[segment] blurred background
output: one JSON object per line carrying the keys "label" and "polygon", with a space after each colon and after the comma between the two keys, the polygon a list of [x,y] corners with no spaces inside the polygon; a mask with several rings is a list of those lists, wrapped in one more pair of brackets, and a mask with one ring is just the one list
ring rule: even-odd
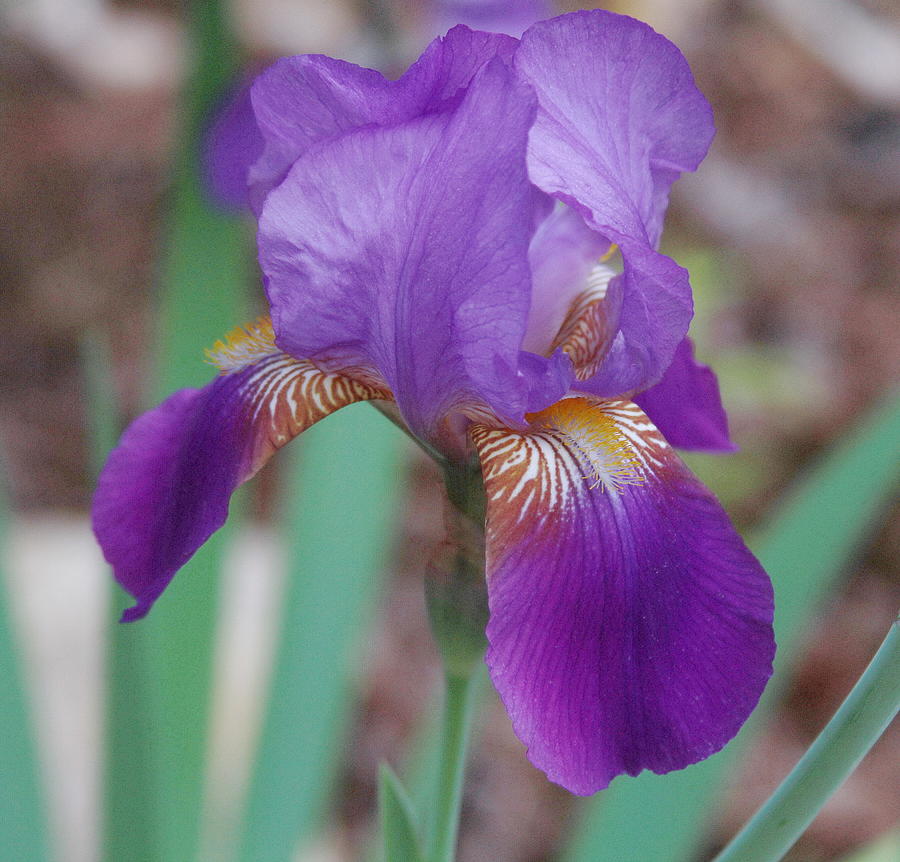
{"label": "blurred background", "polygon": [[[161,353],[185,334],[166,331],[163,265],[184,116],[182,94],[195,57],[183,4],[172,0],[3,0],[0,13],[0,460],[10,513],[3,559],[20,666],[33,723],[55,860],[85,862],[101,859],[103,758],[108,576],[90,533],[87,515],[98,458],[97,398],[106,397],[117,426],[135,416],[156,392]],[[699,172],[675,184],[664,249],[690,270],[698,309],[692,330],[699,358],[717,370],[739,455],[689,458],[746,534],[762,527],[796,480],[895,388],[900,359],[900,8],[889,0],[637,0],[603,5],[647,21],[681,47],[714,110],[719,134]],[[397,441],[403,481],[377,593],[370,598],[360,644],[353,650],[352,699],[324,822],[298,843],[297,860],[357,859],[371,836],[378,762],[400,762],[432,707],[440,675],[424,612],[421,565],[430,548],[442,538],[440,489],[435,471],[415,450]],[[703,844],[707,854],[738,828],[796,762],[863,670],[900,606],[900,520],[895,509],[880,516],[807,632],[789,688],[732,777]],[[238,811],[263,710],[287,553],[277,519],[290,488],[288,460],[279,456],[245,495],[243,523],[224,557],[202,848],[211,861],[230,858],[220,825]],[[470,4],[413,0],[235,0],[225,8],[244,69],[252,70],[285,53],[325,53],[398,75],[443,26],[465,18]],[[571,825],[571,798],[529,766],[492,692],[481,715],[464,801],[460,859],[527,862],[555,859]],[[788,857],[795,862],[837,860],[895,825],[900,805],[900,728],[892,727]],[[261,290],[252,263],[252,226],[237,225],[234,242],[247,246],[242,305],[249,320],[261,306]],[[196,341],[196,383],[206,378],[202,340]],[[560,2],[558,12],[600,4]]]}

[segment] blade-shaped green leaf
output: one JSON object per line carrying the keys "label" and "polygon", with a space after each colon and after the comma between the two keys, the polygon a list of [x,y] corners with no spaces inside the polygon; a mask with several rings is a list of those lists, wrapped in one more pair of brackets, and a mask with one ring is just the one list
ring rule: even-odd
{"label": "blade-shaped green leaf", "polygon": [[121,432],[121,418],[116,400],[112,372],[112,361],[108,339],[102,332],[96,331],[86,335],[81,344],[82,375],[85,393],[87,431],[90,472],[94,478],[98,475],[108,454],[115,444]]}
{"label": "blade-shaped green leaf", "polygon": [[384,862],[422,862],[423,859],[413,806],[399,779],[387,764],[382,764],[379,775],[379,806]]}
{"label": "blade-shaped green leaf", "polygon": [[618,778],[612,787],[587,804],[579,827],[565,855],[566,862],[627,862],[650,859],[666,862],[689,860],[704,836],[703,829],[727,771],[783,687],[801,637],[819,605],[869,531],[900,477],[900,404],[895,398],[875,412],[856,432],[836,446],[798,485],[759,540],[751,543],[775,585],[777,655],[774,676],[753,719],[725,750],[708,760],[677,773],[661,776],[645,773],[636,779]]}
{"label": "blade-shaped green leaf", "polygon": [[[110,626],[107,640],[104,757],[102,820],[103,859],[127,862],[149,862],[157,857],[158,848],[148,794],[154,783],[150,778],[155,765],[152,755],[153,728],[143,680],[146,639],[140,632],[118,626],[119,617],[128,603],[110,579]],[[121,429],[114,393],[108,340],[98,331],[87,336],[82,343],[82,367],[85,387],[91,471],[94,476],[98,474]]]}
{"label": "blade-shaped green leaf", "polygon": [[750,821],[716,858],[716,862],[779,862],[805,830],[828,799],[847,778],[884,732],[900,711],[900,621],[895,621],[883,643],[867,669],[837,712],[785,780]]}
{"label": "blade-shaped green leaf", "polygon": [[840,860],[840,862],[896,862],[900,857],[900,828],[895,828],[861,849],[855,851]]}
{"label": "blade-shaped green leaf", "polygon": [[[110,635],[108,755],[104,851],[106,862],[191,862],[196,852],[201,805],[211,674],[211,656],[217,609],[218,574],[226,528],[203,547],[182,571],[145,621],[115,628]],[[199,157],[202,131],[209,113],[237,70],[237,57],[227,31],[221,2],[189,3],[194,66],[184,96],[181,138],[175,169],[163,264],[156,397],[161,398],[180,386],[204,384],[213,374],[203,361],[203,349],[247,317],[245,290],[251,268],[245,225],[211,210],[200,185]],[[120,611],[121,598],[113,600]]]}
{"label": "blade-shaped green leaf", "polygon": [[48,859],[47,824],[43,792],[39,779],[39,769],[30,718],[30,705],[23,683],[15,634],[12,625],[4,567],[8,515],[5,494],[0,486],[0,742],[0,847],[5,858],[40,861]]}
{"label": "blade-shaped green leaf", "polygon": [[287,862],[297,841],[309,838],[327,806],[342,755],[352,702],[351,666],[377,595],[392,524],[396,518],[402,437],[370,405],[360,404],[342,410],[305,432],[298,445],[296,478],[290,483],[291,508],[284,528],[292,543],[288,588],[284,601],[281,639],[275,662],[269,703],[247,807],[240,857],[245,862]]}
{"label": "blade-shaped green leaf", "polygon": [[108,862],[152,862],[160,857],[159,823],[153,792],[158,785],[157,758],[155,739],[154,703],[150,693],[151,672],[149,666],[153,659],[152,645],[145,630],[119,625],[117,621],[130,602],[119,595],[110,596],[110,628],[107,641],[105,753],[102,819],[103,859]]}

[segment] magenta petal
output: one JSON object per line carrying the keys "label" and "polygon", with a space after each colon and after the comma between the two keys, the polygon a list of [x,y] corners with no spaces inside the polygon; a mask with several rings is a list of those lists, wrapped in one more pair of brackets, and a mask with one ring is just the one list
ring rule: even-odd
{"label": "magenta petal", "polygon": [[535,106],[529,88],[517,83],[504,63],[494,59],[476,78],[455,110],[420,118],[394,127],[362,129],[320,146],[298,160],[285,180],[268,197],[259,223],[260,258],[280,346],[294,355],[308,356],[332,370],[354,366],[375,367],[387,382],[409,427],[420,437],[433,440],[443,415],[474,402],[520,422],[528,390],[518,371],[519,351],[528,311],[530,280],[527,257],[534,197],[525,172],[525,145]]}
{"label": "magenta petal", "polygon": [[672,363],[659,383],[636,396],[634,400],[642,408],[671,445],[688,450],[715,452],[734,452],[737,448],[729,437],[727,417],[723,408],[716,376],[710,368],[694,360],[692,342],[686,337],[679,346]]}
{"label": "magenta petal", "polygon": [[692,475],[633,404],[568,399],[531,418],[534,431],[523,435],[479,426],[472,432],[483,466],[487,501],[487,570],[490,611],[487,661],[491,676],[530,759],[554,781],[580,795],[602,790],[616,775],[676,770],[711,755],[733,737],[754,707],[770,675],[774,651],[772,589],[764,571],[745,546],[714,497]]}
{"label": "magenta petal", "polygon": [[239,371],[221,376],[202,389],[184,389],[133,422],[111,454],[99,478],[93,505],[93,528],[118,581],[138,602],[124,614],[123,622],[144,617],[178,570],[227,518],[229,497],[235,488],[258,470],[276,449],[336,408],[367,398],[386,396],[368,385],[322,373],[311,364],[274,353]]}

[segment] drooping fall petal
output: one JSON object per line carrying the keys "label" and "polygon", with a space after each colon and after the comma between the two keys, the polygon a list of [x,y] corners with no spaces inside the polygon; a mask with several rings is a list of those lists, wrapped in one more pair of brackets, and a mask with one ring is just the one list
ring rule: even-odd
{"label": "drooping fall petal", "polygon": [[93,504],[93,526],[99,542],[119,582],[138,602],[124,613],[124,622],[144,617],[176,572],[226,519],[230,495],[238,485],[255,474],[279,447],[331,412],[356,401],[391,397],[378,383],[320,371],[312,363],[295,359],[277,350],[268,320],[232,335],[227,344],[219,343],[210,355],[226,372],[201,389],[183,389],[138,419],[126,431],[101,472]]}
{"label": "drooping fall petal", "polygon": [[735,734],[754,707],[772,670],[772,588],[762,568],[745,546],[714,497],[691,474],[636,405],[570,397],[531,417],[532,429],[525,434],[477,425],[472,434],[482,462],[487,503],[487,572],[490,609],[488,667],[518,735],[527,746],[530,759],[552,779],[575,793],[588,794],[604,788],[616,775],[649,769],[661,773],[689,765],[717,751]]}
{"label": "drooping fall petal", "polygon": [[688,450],[715,452],[733,452],[737,448],[729,437],[727,416],[723,408],[715,373],[707,366],[695,361],[692,342],[686,338],[678,348],[671,364],[659,383],[636,396],[635,401],[663,434],[671,445]]}

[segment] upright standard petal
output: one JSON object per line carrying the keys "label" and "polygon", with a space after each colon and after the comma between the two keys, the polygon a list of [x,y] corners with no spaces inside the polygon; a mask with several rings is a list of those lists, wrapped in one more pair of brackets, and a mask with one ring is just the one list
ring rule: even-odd
{"label": "upright standard petal", "polygon": [[224,99],[203,139],[204,148],[202,164],[206,188],[217,203],[229,209],[242,210],[250,207],[248,180],[249,170],[262,154],[264,143],[262,135],[257,125],[251,102],[250,81],[243,81]]}
{"label": "upright standard petal", "polygon": [[624,265],[620,332],[590,392],[607,397],[647,387],[659,380],[688,328],[693,309],[687,273],[655,249],[661,230],[669,187],[681,171],[694,170],[708,148],[713,132],[710,108],[694,84],[687,64],[677,48],[646,25],[627,17],[597,10],[566,15],[533,25],[524,35],[514,58],[517,71],[535,88],[540,107],[529,142],[529,173],[536,186],[579,210],[591,227],[621,247]]}
{"label": "upright standard petal", "polygon": [[497,32],[486,32],[461,25],[452,28],[443,36],[432,41],[422,54],[397,82],[398,89],[409,101],[407,117],[440,110],[447,100],[458,99],[476,75],[487,63],[496,58],[510,65],[519,40]]}
{"label": "upright standard petal", "polygon": [[608,12],[597,10],[565,15],[533,25],[524,35],[515,57],[516,69],[535,87],[540,107],[530,142],[529,167],[535,184],[562,199],[574,199],[590,211],[599,231],[607,228],[655,246],[659,238],[668,188],[680,172],[695,170],[708,148],[714,131],[710,107],[696,87],[684,57],[674,45],[641,21]]}
{"label": "upright standard petal", "polygon": [[306,428],[338,408],[357,401],[391,397],[378,383],[322,372],[310,362],[297,360],[277,350],[269,321],[232,333],[227,343],[217,343],[210,356],[225,372],[204,388],[179,391],[131,424],[110,456],[99,479],[93,506],[93,528],[118,581],[138,602],[124,613],[123,622],[143,618],[177,571],[227,518],[229,496],[236,487],[257,472],[275,451]]}
{"label": "upright standard petal", "polygon": [[617,775],[650,769],[660,773],[687,766],[716,752],[735,734],[755,706],[769,676],[774,652],[772,591],[767,576],[732,527],[717,501],[690,473],[639,409],[629,402],[609,402],[570,397],[531,417],[531,430],[524,434],[478,425],[471,432],[482,462],[487,503],[487,572],[490,609],[488,667],[518,735],[528,747],[529,758],[553,780],[580,795],[601,790]]}
{"label": "upright standard petal", "polygon": [[471,83],[462,102],[452,111],[421,118],[390,128],[364,128],[307,153],[268,197],[259,223],[260,256],[279,344],[293,355],[308,356],[330,369],[361,365],[375,367],[387,382],[408,425],[421,439],[436,440],[442,417],[465,406],[482,405],[514,422],[521,420],[530,387],[519,372],[519,353],[529,305],[530,283],[527,252],[533,225],[534,194],[525,174],[525,145],[535,107],[529,87],[517,83],[506,66],[494,59]]}
{"label": "upright standard petal", "polygon": [[609,249],[609,241],[588,227],[578,213],[568,207],[558,204],[539,224],[529,247],[529,261],[532,273],[532,297],[526,334],[523,343],[524,349],[541,354],[548,354],[575,298],[587,288],[591,273],[600,259]]}
{"label": "upright standard petal", "polygon": [[251,89],[251,98],[255,119],[264,142],[263,154],[250,168],[248,181],[251,191],[250,203],[258,216],[266,194],[281,181],[294,161],[316,143],[357,127],[375,122],[391,115],[392,96],[390,82],[376,71],[321,55],[302,55],[278,60],[257,78]]}
{"label": "upright standard petal", "polygon": [[263,153],[250,170],[251,204],[258,215],[267,192],[281,181],[292,164],[313,145],[366,125],[390,126],[440,109],[444,102],[455,97],[482,67],[494,57],[511,58],[516,41],[502,35],[477,32],[457,26],[444,37],[434,40],[415,64],[397,81],[388,80],[376,71],[320,55],[302,55],[279,60],[258,77],[252,88],[252,102],[256,121],[264,141]]}
{"label": "upright standard petal", "polygon": [[672,363],[659,383],[636,396],[634,400],[663,434],[671,445],[688,450],[715,452],[734,452],[737,448],[729,437],[727,417],[721,401],[718,383],[714,372],[707,366],[695,361],[692,341],[686,337],[677,350]]}

